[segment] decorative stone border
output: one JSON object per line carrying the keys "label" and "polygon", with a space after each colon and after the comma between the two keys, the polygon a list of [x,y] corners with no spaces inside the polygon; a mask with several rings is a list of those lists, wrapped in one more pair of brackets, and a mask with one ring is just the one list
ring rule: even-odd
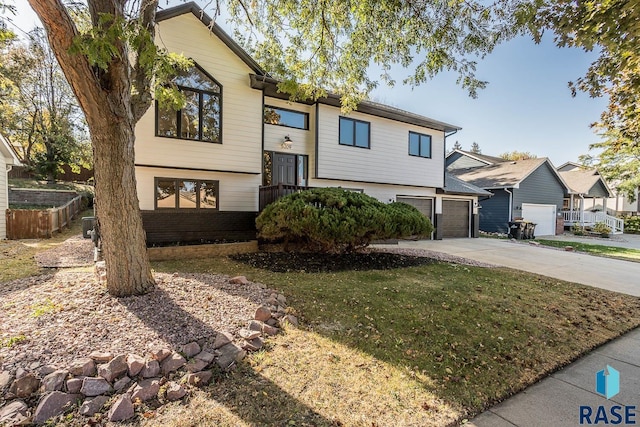
{"label": "decorative stone border", "polygon": [[[297,318],[289,313],[284,295],[273,293],[267,300],[267,304],[259,307],[245,328],[240,330],[237,338],[228,332],[218,332],[211,348],[204,349],[196,342],[187,343],[177,350],[166,347],[155,347],[144,357],[133,353],[116,355],[108,352],[94,351],[86,357],[75,359],[66,367],[44,366],[33,372],[20,368],[11,371],[0,371],[0,390],[6,402],[0,410],[0,425],[12,425],[30,423],[42,425],[64,414],[72,413],[76,416],[92,417],[99,413],[111,422],[124,421],[134,417],[139,403],[155,399],[160,404],[182,399],[189,394],[191,388],[207,385],[213,377],[215,371],[229,371],[244,358],[248,351],[257,351],[263,347],[265,338],[279,333],[281,326],[285,324],[297,325]],[[237,276],[228,281],[233,284],[248,284],[245,276]]]}

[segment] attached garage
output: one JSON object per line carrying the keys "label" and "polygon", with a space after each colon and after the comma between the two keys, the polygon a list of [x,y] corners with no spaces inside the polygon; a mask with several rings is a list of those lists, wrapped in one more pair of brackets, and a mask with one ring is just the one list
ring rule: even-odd
{"label": "attached garage", "polygon": [[406,197],[400,196],[396,197],[397,202],[405,203],[415,207],[417,209],[431,220],[433,220],[433,198]]}
{"label": "attached garage", "polygon": [[442,218],[439,225],[442,229],[441,234],[443,238],[451,238],[460,237],[465,238],[470,237],[471,223],[471,201],[467,200],[459,200],[443,199],[442,204]]}
{"label": "attached garage", "polygon": [[522,217],[527,221],[537,224],[535,228],[535,236],[555,235],[556,225],[556,212],[557,208],[556,205],[538,204],[532,204],[522,203]]}

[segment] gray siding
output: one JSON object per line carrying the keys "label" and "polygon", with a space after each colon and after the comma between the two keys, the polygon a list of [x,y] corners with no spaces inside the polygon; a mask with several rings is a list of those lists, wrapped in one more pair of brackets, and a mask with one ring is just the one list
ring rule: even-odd
{"label": "gray siding", "polygon": [[486,163],[477,160],[469,157],[457,152],[446,158],[446,165],[447,169],[451,170],[458,169],[479,167],[486,166]]}
{"label": "gray siding", "polygon": [[602,197],[606,198],[610,196],[609,195],[605,187],[602,182],[603,181],[598,180],[596,183],[588,192],[588,196],[593,197]]}
{"label": "gray siding", "polygon": [[513,218],[522,217],[522,203],[557,205],[558,210],[562,210],[565,189],[559,181],[548,163],[544,163],[524,180],[520,184],[519,188],[513,190]]}
{"label": "gray siding", "polygon": [[479,209],[479,229],[486,232],[498,232],[507,233],[509,217],[508,213],[509,207],[509,194],[503,190],[493,190],[494,196],[486,200],[480,200],[479,203],[481,209]]}

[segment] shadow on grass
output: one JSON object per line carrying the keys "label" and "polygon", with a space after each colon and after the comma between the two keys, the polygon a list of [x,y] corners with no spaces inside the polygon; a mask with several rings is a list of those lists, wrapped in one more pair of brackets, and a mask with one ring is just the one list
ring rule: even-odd
{"label": "shadow on grass", "polygon": [[[228,410],[250,425],[286,425],[291,419],[312,425],[333,426],[333,422],[299,401],[270,380],[252,371],[251,368],[241,363],[238,372],[251,377],[242,383],[246,386],[227,393],[215,393],[213,397]],[[176,351],[195,337],[199,337],[198,341],[204,350],[213,351],[212,345],[219,331],[189,312],[160,287],[146,295],[122,298],[118,301],[142,321],[145,325],[156,332],[160,338]],[[236,298],[243,295],[246,304],[258,304],[263,301],[249,299],[232,285],[219,285],[218,289]],[[184,291],[189,292],[188,283],[194,276],[187,274],[176,276],[186,280]],[[216,365],[214,372],[218,370],[217,381],[229,381]],[[248,396],[252,396],[250,407],[238,403]],[[198,414],[202,419],[206,418],[206,414]],[[285,402],[287,411],[281,411]],[[219,388],[216,383],[212,388]]]}

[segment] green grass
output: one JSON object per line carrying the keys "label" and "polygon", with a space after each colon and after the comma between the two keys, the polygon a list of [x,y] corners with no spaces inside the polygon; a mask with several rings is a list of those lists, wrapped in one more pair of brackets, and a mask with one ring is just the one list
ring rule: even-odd
{"label": "green grass", "polygon": [[18,188],[40,189],[59,190],[67,190],[76,191],[80,193],[87,192],[93,194],[94,191],[93,186],[89,185],[70,182],[64,182],[60,181],[55,183],[50,184],[44,181],[34,179],[18,178],[9,179],[9,187]]}
{"label": "green grass", "polygon": [[[522,389],[603,343],[639,325],[640,299],[508,269],[468,267],[444,263],[394,270],[327,273],[276,273],[247,266],[226,258],[154,263],[156,271],[218,272],[234,275],[241,274],[282,291],[303,322],[306,343],[325,339],[401,371],[424,391],[435,396],[451,408],[462,408],[459,414],[474,414]],[[291,373],[283,379],[282,372],[277,376],[280,388],[297,390],[301,381],[296,377],[318,368],[308,366],[326,357],[325,344],[318,343],[314,350],[287,346],[286,352],[308,360],[308,365],[292,374],[290,365],[273,356],[266,366],[254,360],[257,368],[264,369],[277,367]],[[350,355],[334,360],[334,370],[349,372]],[[327,389],[314,390],[316,397],[331,391]],[[311,359],[304,353],[318,351]]]}
{"label": "green grass", "polygon": [[542,245],[559,248],[563,248],[567,246],[572,246],[575,251],[587,253],[592,255],[640,262],[640,250],[620,247],[597,244],[592,244],[577,242],[540,239],[534,240]]}

